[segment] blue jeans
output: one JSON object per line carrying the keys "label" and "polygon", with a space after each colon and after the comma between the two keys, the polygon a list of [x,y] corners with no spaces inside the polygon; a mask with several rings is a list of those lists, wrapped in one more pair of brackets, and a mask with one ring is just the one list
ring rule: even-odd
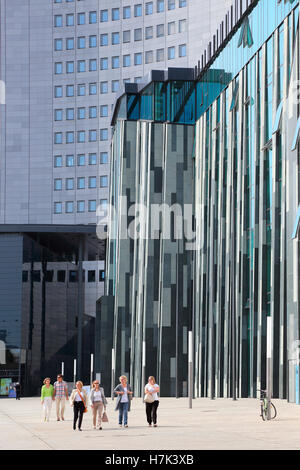
{"label": "blue jeans", "polygon": [[127,425],[128,421],[128,411],[129,403],[127,402],[123,402],[125,403],[120,402],[119,405],[119,425],[122,425],[123,417],[124,419],[124,425]]}

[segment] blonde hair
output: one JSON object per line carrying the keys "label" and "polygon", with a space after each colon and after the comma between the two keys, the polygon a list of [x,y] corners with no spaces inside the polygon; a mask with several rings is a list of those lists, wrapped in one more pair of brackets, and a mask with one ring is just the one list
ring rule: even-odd
{"label": "blonde hair", "polygon": [[100,381],[98,380],[94,380],[92,384],[92,388],[96,388],[95,385],[96,381],[99,385],[100,388]]}
{"label": "blonde hair", "polygon": [[154,384],[156,382],[155,379],[155,377],[153,376],[149,376],[148,381],[148,382],[152,380],[153,380]]}
{"label": "blonde hair", "polygon": [[127,383],[127,377],[124,375],[120,376],[119,379],[120,383],[122,379],[126,381]]}
{"label": "blonde hair", "polygon": [[48,377],[44,379],[43,383],[46,384],[46,380],[47,382],[49,380],[51,384],[51,379]]}
{"label": "blonde hair", "polygon": [[80,384],[82,389],[83,385],[83,383],[81,381],[77,381],[76,384],[77,387],[77,384]]}

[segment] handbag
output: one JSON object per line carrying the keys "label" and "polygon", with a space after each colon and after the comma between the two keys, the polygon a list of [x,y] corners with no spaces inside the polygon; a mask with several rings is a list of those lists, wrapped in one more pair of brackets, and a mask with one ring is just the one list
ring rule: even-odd
{"label": "handbag", "polygon": [[85,408],[83,412],[83,413],[87,413],[88,411],[87,407],[86,406],[85,402],[80,392],[79,391],[78,389],[78,393],[81,398]]}
{"label": "handbag", "polygon": [[155,401],[153,395],[149,393],[146,393],[144,397],[144,403],[153,403]]}
{"label": "handbag", "polygon": [[104,411],[102,417],[102,422],[108,422],[108,417],[106,413],[106,411]]}

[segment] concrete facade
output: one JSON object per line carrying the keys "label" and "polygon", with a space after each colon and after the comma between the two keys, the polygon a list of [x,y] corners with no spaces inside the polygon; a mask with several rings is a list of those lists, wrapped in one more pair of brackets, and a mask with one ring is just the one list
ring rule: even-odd
{"label": "concrete facade", "polygon": [[[95,206],[108,201],[110,126],[111,111],[117,93],[125,81],[138,81],[152,69],[164,69],[168,67],[194,67],[209,39],[215,31],[228,8],[230,1],[211,2],[207,0],[168,0],[147,2],[143,0],[87,0],[83,1],[31,0],[1,0],[1,78],[6,84],[6,106],[2,105],[1,122],[0,195],[0,223],[36,223],[79,224],[96,222]],[[81,131],[85,132],[85,142],[78,143]],[[112,13],[119,10],[119,20],[113,20]],[[56,98],[54,94],[62,92],[62,97]],[[90,66],[95,67],[95,71],[89,71]],[[67,39],[72,39],[71,44],[67,44]],[[73,71],[67,74],[67,67]],[[77,24],[85,19],[85,24]],[[54,143],[61,138],[62,143]],[[68,137],[72,143],[66,143]]]}
{"label": "concrete facade", "polygon": [[[111,114],[116,95],[124,83],[138,81],[152,69],[195,66],[208,40],[219,24],[231,2],[220,0],[214,3],[208,0],[166,0],[162,1],[124,0],[0,0],[0,78],[6,85],[6,105],[1,105],[0,153],[0,224],[12,223],[49,224],[96,224],[96,206],[105,207],[109,197]],[[96,301],[104,292],[103,283],[98,275],[105,267],[101,261],[94,268],[97,274],[96,283],[88,285],[86,312],[94,316]],[[120,19],[114,20],[112,15],[118,11]]]}

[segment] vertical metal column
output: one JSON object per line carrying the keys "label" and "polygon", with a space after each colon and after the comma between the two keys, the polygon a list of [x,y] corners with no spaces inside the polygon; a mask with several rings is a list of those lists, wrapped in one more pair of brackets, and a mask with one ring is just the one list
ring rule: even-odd
{"label": "vertical metal column", "polygon": [[111,397],[112,401],[114,399],[114,395],[115,375],[115,358],[114,349],[112,349],[112,365],[111,382]]}
{"label": "vertical metal column", "polygon": [[76,375],[77,365],[77,361],[75,358],[74,360],[73,373],[73,377],[74,387],[75,389],[76,383]]}
{"label": "vertical metal column", "polygon": [[90,372],[90,384],[92,388],[93,379],[94,367],[94,354],[91,354]]}
{"label": "vertical metal column", "polygon": [[146,342],[147,341],[143,340],[142,345],[142,374],[141,387],[141,391],[142,403],[144,400],[144,392],[145,380],[146,362]]}
{"label": "vertical metal column", "polygon": [[236,259],[235,252],[235,222],[235,187],[234,183],[235,175],[234,151],[231,156],[232,160],[232,176],[231,199],[231,221],[232,225],[231,232],[231,278],[230,282],[231,284],[231,331],[232,349],[231,353],[232,367],[232,397],[234,401],[237,399],[236,392],[236,288],[235,275],[236,277],[235,268]]}
{"label": "vertical metal column", "polygon": [[267,320],[267,362],[266,366],[267,372],[266,376],[267,375],[266,379],[267,383],[267,420],[271,420],[271,409],[272,387],[272,332],[272,317],[268,315]]}
{"label": "vertical metal column", "polygon": [[179,299],[178,290],[178,280],[179,276],[178,275],[178,268],[179,248],[179,243],[177,243],[176,267],[176,333],[175,331],[176,337],[176,398],[179,398],[179,385],[178,381],[179,367],[179,363],[178,354],[179,350],[178,337],[179,315],[179,311],[178,313],[179,308],[178,303]]}
{"label": "vertical metal column", "polygon": [[192,408],[193,390],[193,340],[192,331],[189,331],[188,356],[188,386],[189,404],[189,408]]}
{"label": "vertical metal column", "polygon": [[83,316],[83,249],[84,239],[81,235],[79,241],[78,264],[78,321],[77,344],[77,376],[80,378],[82,375],[82,338]]}
{"label": "vertical metal column", "polygon": [[[41,356],[40,360],[41,368],[41,380],[45,373],[45,364],[46,348],[45,344],[46,340],[46,284],[47,268],[46,251],[43,247],[42,252],[42,257],[41,261],[42,267],[42,277],[41,281],[42,285],[42,291],[41,326]],[[38,243],[40,243],[40,239],[38,235]]]}

